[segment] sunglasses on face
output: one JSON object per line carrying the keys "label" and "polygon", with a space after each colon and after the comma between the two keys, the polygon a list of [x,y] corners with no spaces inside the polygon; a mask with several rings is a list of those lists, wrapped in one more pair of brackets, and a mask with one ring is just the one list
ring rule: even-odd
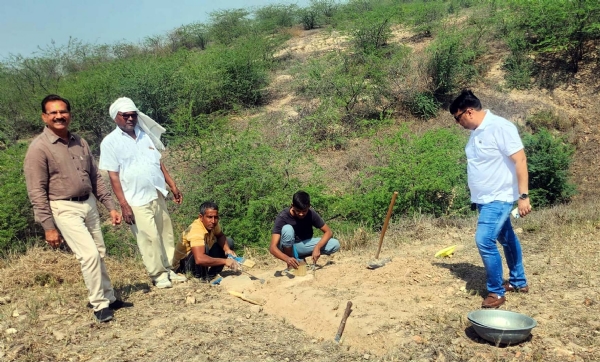
{"label": "sunglasses on face", "polygon": [[138,115],[137,113],[121,113],[119,114],[124,120],[128,120],[130,118],[135,119],[133,120],[137,119]]}
{"label": "sunglasses on face", "polygon": [[463,117],[461,116],[469,110],[467,109],[464,110],[464,111],[459,114],[454,116],[455,121],[458,122],[459,122],[461,117]]}

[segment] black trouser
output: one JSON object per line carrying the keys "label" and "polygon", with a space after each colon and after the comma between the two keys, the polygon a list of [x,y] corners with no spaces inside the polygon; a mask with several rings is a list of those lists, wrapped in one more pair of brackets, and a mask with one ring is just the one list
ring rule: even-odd
{"label": "black trouser", "polygon": [[[196,278],[209,280],[213,278],[223,270],[224,265],[208,267],[197,265],[192,252],[190,252],[185,258],[180,261],[178,272],[183,273],[191,273]],[[221,246],[215,242],[210,250],[208,248],[205,244],[205,254],[211,257],[223,259],[227,257]],[[227,238],[228,245],[233,251],[233,239]]]}

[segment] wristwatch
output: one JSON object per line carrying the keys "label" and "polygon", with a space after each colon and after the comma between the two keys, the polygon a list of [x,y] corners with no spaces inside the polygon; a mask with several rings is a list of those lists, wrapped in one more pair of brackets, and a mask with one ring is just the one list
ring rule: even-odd
{"label": "wristwatch", "polygon": [[524,200],[528,198],[528,194],[526,193],[524,193],[520,195],[519,198],[519,199]]}

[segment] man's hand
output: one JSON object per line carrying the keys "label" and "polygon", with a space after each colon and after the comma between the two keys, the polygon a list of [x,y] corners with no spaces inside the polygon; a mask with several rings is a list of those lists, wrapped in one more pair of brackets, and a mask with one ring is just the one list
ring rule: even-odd
{"label": "man's hand", "polygon": [[520,217],[524,217],[530,213],[531,211],[531,207],[529,198],[525,198],[527,199],[519,199],[518,202],[518,208]]}
{"label": "man's hand", "polygon": [[314,264],[316,264],[321,254],[320,249],[321,248],[315,247],[312,253],[312,259]]}
{"label": "man's hand", "polygon": [[183,200],[183,196],[181,192],[179,191],[177,187],[174,187],[173,189],[172,187],[173,199],[176,204],[181,204]]}
{"label": "man's hand", "polygon": [[240,271],[240,266],[238,262],[233,259],[227,258],[225,262],[226,266],[233,270],[235,272],[237,272],[239,269]]}
{"label": "man's hand", "polygon": [[135,218],[132,210],[129,204],[128,203],[125,203],[121,204],[122,217],[125,222],[130,225],[135,224]]}
{"label": "man's hand", "polygon": [[45,237],[46,241],[50,246],[54,248],[58,248],[63,240],[61,235],[60,234],[57,229],[51,229],[45,231]]}
{"label": "man's hand", "polygon": [[110,215],[113,227],[114,226],[120,224],[122,220],[121,214],[119,213],[115,210],[111,210],[110,213]]}
{"label": "man's hand", "polygon": [[297,269],[299,265],[298,261],[295,258],[291,257],[287,257],[286,263],[288,267],[288,269],[290,268]]}

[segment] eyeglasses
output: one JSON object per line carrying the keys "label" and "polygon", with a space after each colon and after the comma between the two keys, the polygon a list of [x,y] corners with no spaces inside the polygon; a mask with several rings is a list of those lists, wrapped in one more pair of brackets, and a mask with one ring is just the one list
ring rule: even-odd
{"label": "eyeglasses", "polygon": [[455,116],[454,117],[455,121],[458,122],[459,122],[461,117],[463,117],[461,116],[469,110],[467,109],[464,110],[464,111],[459,114]]}
{"label": "eyeglasses", "polygon": [[45,114],[52,116],[65,115],[71,113],[67,110],[61,110],[59,111],[45,112]]}
{"label": "eyeglasses", "polygon": [[138,115],[137,113],[129,113],[127,114],[121,113],[118,114],[125,120],[128,120],[130,118],[135,119],[133,120],[137,119]]}

